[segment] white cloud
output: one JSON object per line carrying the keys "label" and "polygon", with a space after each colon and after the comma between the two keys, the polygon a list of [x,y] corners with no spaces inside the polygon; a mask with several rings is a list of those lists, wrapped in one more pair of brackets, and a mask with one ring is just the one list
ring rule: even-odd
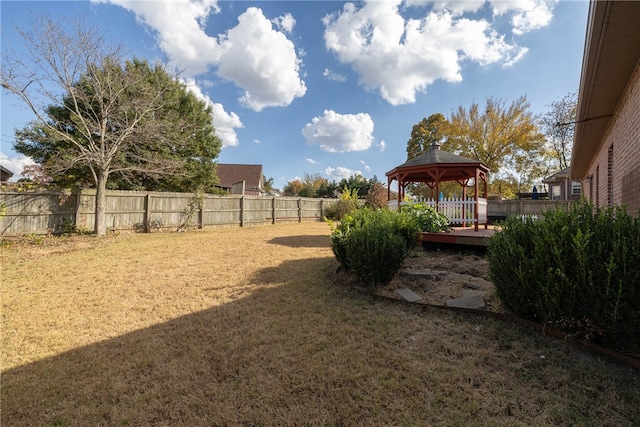
{"label": "white cloud", "polygon": [[279,29],[284,32],[291,33],[295,25],[296,21],[293,16],[289,13],[288,13],[280,17],[273,19],[272,21],[277,27]]}
{"label": "white cloud", "polygon": [[325,69],[323,72],[323,76],[329,80],[343,82],[347,81],[346,80],[346,76],[342,75],[343,74],[336,73],[329,69]]}
{"label": "white cloud", "polygon": [[235,146],[239,145],[239,139],[234,129],[244,127],[238,115],[235,112],[227,113],[222,104],[213,102],[209,97],[202,92],[194,79],[190,79],[185,82],[188,88],[198,99],[203,100],[206,104],[212,108],[213,122],[216,133],[222,141],[223,147]]}
{"label": "white cloud", "polygon": [[377,148],[378,146],[380,152],[384,152],[386,147],[386,142],[383,140],[382,140],[377,144]]}
{"label": "white cloud", "polygon": [[[400,13],[401,0],[370,1],[359,7],[352,3],[346,3],[341,12],[326,16],[323,20],[325,27],[325,47],[335,53],[340,62],[350,65],[359,76],[359,83],[368,90],[377,91],[390,104],[397,105],[415,102],[416,93],[425,92],[428,86],[438,80],[457,82],[462,80],[462,63],[470,60],[484,66],[496,63],[508,66],[519,60],[526,52],[526,48],[507,43],[504,36],[492,29],[491,23],[484,19],[470,19],[463,17],[463,13],[479,10],[485,2],[476,1],[469,3],[449,1],[442,4],[438,3],[420,19],[405,19]],[[512,21],[514,34],[545,25],[552,14],[545,0],[512,1],[495,10],[495,14],[514,13]],[[502,0],[491,3],[502,5]],[[415,1],[405,5],[417,5]]]}
{"label": "white cloud", "polygon": [[224,109],[223,105],[219,103],[213,103],[212,105],[214,120],[214,126],[217,134],[221,139],[223,143],[223,147],[235,146],[239,145],[239,140],[235,128],[240,128],[244,127],[240,119],[235,112],[227,113]]}
{"label": "white cloud", "polygon": [[372,170],[370,166],[368,166],[364,160],[361,160],[360,162],[363,167],[367,172],[371,172],[371,170]]}
{"label": "white cloud", "polygon": [[29,157],[22,155],[10,158],[4,153],[0,151],[0,164],[7,169],[15,174],[10,178],[9,182],[15,182],[22,177],[21,176],[23,170],[25,166],[35,164],[35,162]]}
{"label": "white cloud", "polygon": [[216,58],[218,44],[215,38],[208,36],[204,30],[207,19],[211,13],[218,13],[220,9],[217,4],[217,0],[200,0],[196,1],[186,0],[156,1],[124,0],[93,0],[93,1],[118,5],[134,13],[138,21],[147,25],[156,31],[159,47],[181,68],[185,68],[186,75],[193,76],[208,71],[209,67]]}
{"label": "white cloud", "polygon": [[273,19],[278,30],[274,29],[272,23],[263,14],[261,9],[252,7],[239,16],[237,26],[218,36],[211,36],[205,33],[206,21],[211,15],[220,11],[216,0],[181,0],[159,1],[121,0],[94,0],[93,1],[118,5],[134,13],[138,21],[150,27],[155,33],[160,47],[178,69],[184,70],[184,76],[193,77],[209,71],[213,67],[217,67],[218,76],[234,83],[245,92],[240,101],[248,107],[256,111],[272,106],[287,106],[297,97],[303,96],[306,92],[306,87],[299,74],[301,62],[292,43],[284,34],[292,32],[296,20],[289,14]]}
{"label": "white cloud", "polygon": [[500,15],[514,11],[511,21],[513,27],[512,32],[517,35],[520,35],[543,27],[549,24],[553,15],[552,10],[558,0],[493,0],[491,2],[495,15]]}
{"label": "white cloud", "polygon": [[287,106],[297,97],[303,96],[306,92],[305,82],[300,79],[299,72],[301,60],[297,57],[294,45],[283,33],[274,30],[270,21],[265,18],[260,9],[252,7],[238,17],[239,24],[227,32],[225,36],[221,37],[218,75],[237,84],[245,90],[241,102],[249,108],[258,111],[271,106]]}
{"label": "white cloud", "polygon": [[311,158],[307,158],[306,161],[311,164],[317,164],[317,161]]}
{"label": "white cloud", "polygon": [[374,125],[373,121],[369,115],[365,113],[351,114],[339,114],[331,110],[325,110],[323,116],[313,118],[311,123],[307,123],[302,131],[308,145],[318,144],[323,151],[338,153],[353,151],[361,151],[369,149],[373,140],[373,134]]}
{"label": "white cloud", "polygon": [[257,139],[255,139],[252,141],[256,144],[260,144],[262,143],[261,140]]}
{"label": "white cloud", "polygon": [[324,170],[324,174],[332,180],[339,181],[343,179],[347,179],[355,175],[362,175],[361,171],[355,170],[350,169],[345,167],[338,167],[334,168],[332,167],[328,167]]}
{"label": "white cloud", "polygon": [[[467,0],[463,1],[457,0],[441,0],[433,4],[434,10],[441,11],[446,10],[456,15],[461,15],[465,13],[472,12],[476,12],[484,6],[486,0]],[[425,4],[424,0],[419,0],[415,1],[408,1],[404,3],[413,5],[420,4]]]}

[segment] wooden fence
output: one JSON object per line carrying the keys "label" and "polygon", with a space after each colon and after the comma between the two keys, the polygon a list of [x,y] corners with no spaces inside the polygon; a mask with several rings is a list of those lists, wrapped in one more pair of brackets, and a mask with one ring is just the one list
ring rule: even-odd
{"label": "wooden fence", "polygon": [[[229,196],[204,195],[201,208],[191,208],[195,200],[194,194],[185,193],[138,192],[132,191],[107,191],[106,218],[107,229],[111,231],[129,230],[145,232],[165,230],[175,230],[188,220],[191,226],[198,228],[229,226],[252,226],[290,222],[317,221],[322,220],[326,209],[338,199],[321,199],[285,197]],[[61,233],[75,229],[93,230],[95,217],[95,190],[83,190],[71,192],[55,191],[33,192],[0,192],[0,204],[5,205],[5,214],[0,219],[0,235],[5,236],[32,234]]]}
{"label": "wooden fence", "polygon": [[488,200],[487,213],[490,223],[504,219],[509,216],[519,215],[534,216],[543,219],[544,215],[547,211],[556,209],[569,210],[572,205],[573,201],[545,200]]}
{"label": "wooden fence", "polygon": [[[503,220],[509,216],[519,215],[523,215],[535,217],[543,219],[545,213],[549,210],[558,209],[567,210],[572,206],[573,201],[543,200],[498,200],[490,199],[488,200],[481,198],[479,208],[479,223],[483,225],[486,221],[491,224],[497,221]],[[474,223],[474,216],[473,198],[469,201],[462,201],[458,199],[445,199],[438,202],[438,211],[446,215],[450,220],[452,224]],[[420,202],[430,205],[435,208],[435,199],[425,199]],[[389,206],[395,209],[397,208],[397,200],[389,200]]]}

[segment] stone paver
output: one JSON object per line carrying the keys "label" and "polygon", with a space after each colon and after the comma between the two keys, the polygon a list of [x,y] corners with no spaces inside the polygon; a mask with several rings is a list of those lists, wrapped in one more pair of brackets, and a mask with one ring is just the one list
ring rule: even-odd
{"label": "stone paver", "polygon": [[401,288],[394,291],[398,294],[405,300],[409,302],[416,302],[422,300],[422,297],[414,292],[407,288]]}
{"label": "stone paver", "polygon": [[486,308],[486,305],[484,299],[481,295],[473,295],[464,297],[450,300],[445,303],[446,306],[451,307],[465,308],[476,309],[482,309]]}

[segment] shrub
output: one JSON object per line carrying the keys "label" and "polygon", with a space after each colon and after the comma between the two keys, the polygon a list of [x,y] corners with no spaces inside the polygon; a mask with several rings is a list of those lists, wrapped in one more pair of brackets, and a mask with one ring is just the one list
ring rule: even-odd
{"label": "shrub", "polygon": [[329,206],[326,210],[325,217],[329,220],[339,221],[348,213],[360,207],[360,202],[358,198],[357,189],[350,190],[345,187],[341,193],[338,201]]}
{"label": "shrub", "polygon": [[364,224],[362,228],[357,228],[352,230],[345,241],[345,255],[350,268],[365,286],[372,288],[388,283],[401,267],[407,253],[406,242],[403,236],[395,233],[389,228],[374,222],[369,222]]}
{"label": "shrub", "polygon": [[381,183],[376,181],[365,197],[365,206],[375,210],[376,209],[384,208],[388,206],[388,195],[387,188]]}
{"label": "shrub", "polygon": [[526,218],[508,218],[503,225],[503,229],[491,238],[489,246],[490,274],[498,295],[507,307],[526,318],[547,323],[583,338],[623,351],[640,351],[640,218],[633,218],[621,207],[596,209],[585,203],[578,203],[569,211],[556,210],[547,212],[544,221],[536,221]]}
{"label": "shrub", "polygon": [[333,230],[331,234],[332,250],[338,261],[348,269],[352,269],[365,285],[372,287],[388,282],[399,269],[409,249],[415,246],[418,229],[415,219],[409,215],[387,209],[372,210],[365,208],[352,211],[343,217],[341,223],[332,225]]}
{"label": "shrub", "polygon": [[419,203],[407,204],[401,205],[400,211],[415,217],[421,232],[434,232],[449,231],[449,219],[443,214],[439,213],[434,209],[427,205]]}

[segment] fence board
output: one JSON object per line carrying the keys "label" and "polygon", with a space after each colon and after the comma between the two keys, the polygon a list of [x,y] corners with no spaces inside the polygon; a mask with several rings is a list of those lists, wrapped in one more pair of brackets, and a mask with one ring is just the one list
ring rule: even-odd
{"label": "fence board", "polygon": [[[75,192],[54,191],[38,192],[10,192],[0,193],[0,202],[6,206],[6,214],[0,220],[0,233],[4,236],[31,234],[62,233],[75,226],[80,229],[92,230],[94,226],[95,210],[95,190],[88,189]],[[191,225],[199,228],[229,226],[250,226],[279,223],[283,222],[321,220],[327,207],[337,199],[312,199],[251,196],[223,196],[206,194],[202,202],[202,208],[194,210]],[[192,193],[172,193],[121,191],[107,191],[106,210],[106,228],[112,231],[123,230],[144,231],[175,230],[183,223],[194,197]]]}

